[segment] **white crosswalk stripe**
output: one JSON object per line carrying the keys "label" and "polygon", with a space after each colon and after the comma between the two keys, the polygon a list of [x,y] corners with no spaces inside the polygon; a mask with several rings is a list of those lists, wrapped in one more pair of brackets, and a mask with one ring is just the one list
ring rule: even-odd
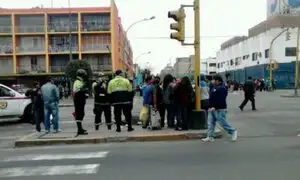
{"label": "white crosswalk stripe", "polygon": [[[31,154],[19,156],[12,156],[0,159],[0,165],[4,162],[4,168],[0,168],[0,179],[5,178],[17,177],[19,178],[24,177],[43,176],[66,175],[87,174],[85,175],[92,174],[96,174],[101,164],[82,164],[78,161],[76,161],[76,164],[61,165],[56,161],[74,160],[100,159],[107,157],[109,151],[100,151],[98,152],[84,152],[64,154]],[[51,165],[36,166],[36,163],[32,163],[35,165],[30,165],[30,162],[35,162],[37,161],[41,161],[45,162]],[[18,164],[18,162],[24,162],[29,165],[18,167],[9,167],[13,164]],[[6,166],[5,162],[6,163],[10,163],[10,165]],[[55,160],[54,165],[50,164]]]}

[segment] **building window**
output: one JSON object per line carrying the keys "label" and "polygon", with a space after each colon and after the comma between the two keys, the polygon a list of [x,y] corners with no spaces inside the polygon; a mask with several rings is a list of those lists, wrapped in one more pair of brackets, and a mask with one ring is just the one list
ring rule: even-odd
{"label": "building window", "polygon": [[230,66],[234,65],[234,60],[232,58],[230,61]]}
{"label": "building window", "polygon": [[216,67],[216,63],[209,63],[209,67]]}
{"label": "building window", "polygon": [[252,53],[252,61],[254,61],[258,60],[258,53]]}
{"label": "building window", "polygon": [[296,49],[298,48],[294,47],[286,47],[285,50],[285,56],[289,57],[294,56],[296,56]]}
{"label": "building window", "polygon": [[244,55],[243,58],[243,60],[245,60],[249,58],[249,55]]}
{"label": "building window", "polygon": [[265,49],[265,58],[269,58],[269,49]]}
{"label": "building window", "polygon": [[218,63],[217,66],[218,70],[220,67],[220,63]]}

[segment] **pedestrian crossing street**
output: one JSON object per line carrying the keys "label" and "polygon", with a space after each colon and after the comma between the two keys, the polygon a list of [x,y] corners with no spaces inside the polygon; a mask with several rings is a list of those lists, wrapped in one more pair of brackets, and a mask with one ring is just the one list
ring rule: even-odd
{"label": "pedestrian crossing street", "polygon": [[[107,151],[100,151],[98,152],[86,152],[57,154],[57,153],[50,154],[29,154],[13,156],[5,157],[0,157],[0,179],[6,178],[10,178],[19,179],[23,177],[49,176],[68,175],[90,175],[95,174],[99,171],[100,163],[88,163],[84,164],[81,163],[93,159],[93,162],[97,159],[97,162],[101,159],[106,158],[109,152]],[[66,164],[68,161],[74,162],[72,164]],[[66,165],[60,165],[65,163]]]}

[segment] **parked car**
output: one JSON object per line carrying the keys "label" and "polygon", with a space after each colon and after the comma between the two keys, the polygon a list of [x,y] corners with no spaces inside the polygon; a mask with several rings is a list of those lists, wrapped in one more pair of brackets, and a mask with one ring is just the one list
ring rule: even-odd
{"label": "parked car", "polygon": [[32,120],[32,104],[31,99],[25,96],[25,93],[21,93],[13,89],[2,84],[0,84],[0,122],[3,121],[11,121],[9,120],[15,121],[18,117],[21,121],[26,122],[31,122]]}

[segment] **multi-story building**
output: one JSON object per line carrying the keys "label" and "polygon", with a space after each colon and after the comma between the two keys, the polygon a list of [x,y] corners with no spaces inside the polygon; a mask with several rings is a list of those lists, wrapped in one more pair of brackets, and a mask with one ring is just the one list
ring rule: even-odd
{"label": "multi-story building", "polygon": [[173,67],[174,69],[174,75],[177,77],[183,76],[183,75],[192,73],[194,69],[193,57],[191,56],[189,57],[182,57],[176,58],[176,61]]}
{"label": "multi-story building", "polygon": [[170,74],[171,74],[173,77],[175,72],[173,67],[169,64],[168,64],[160,71],[160,75],[159,75],[161,79],[163,79],[165,75]]}
{"label": "multi-story building", "polygon": [[72,54],[72,59],[77,59],[87,61],[91,66],[92,70],[96,73],[100,71],[106,72],[110,72],[120,68],[129,71],[132,75],[133,71],[132,52],[131,46],[122,27],[117,8],[113,0],[111,7],[87,8],[46,8],[18,9],[0,9],[0,76],[2,76],[2,80],[7,79],[23,79],[30,76],[30,78],[45,75],[63,75],[65,66],[70,59],[68,55]]}
{"label": "multi-story building", "polygon": [[216,74],[217,70],[217,64],[216,57],[210,57],[206,59],[202,59],[201,62],[201,72],[202,72],[207,75],[209,75]]}

